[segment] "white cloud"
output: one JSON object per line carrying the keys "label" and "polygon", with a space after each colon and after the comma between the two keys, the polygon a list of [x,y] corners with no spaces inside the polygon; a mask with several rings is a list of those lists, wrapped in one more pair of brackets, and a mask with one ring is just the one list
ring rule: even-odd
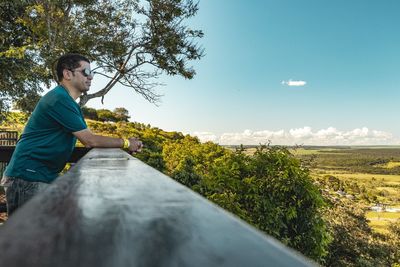
{"label": "white cloud", "polygon": [[201,141],[212,141],[224,145],[240,145],[238,144],[251,145],[264,144],[270,141],[274,145],[359,145],[396,145],[400,144],[400,140],[394,137],[391,133],[377,130],[370,130],[366,127],[358,128],[348,131],[341,131],[333,127],[313,131],[311,127],[306,126],[302,128],[291,129],[287,131],[283,130],[273,131],[268,130],[254,131],[247,129],[242,132],[230,133],[225,133],[218,135],[208,132],[195,132],[194,135],[198,136]]}
{"label": "white cloud", "polygon": [[217,142],[218,140],[217,141],[217,136],[215,134],[208,132],[194,132],[193,135],[198,137],[202,142],[212,141],[213,142]]}
{"label": "white cloud", "polygon": [[308,138],[312,136],[312,132],[310,127],[306,126],[307,127],[296,129],[290,129],[289,133],[292,137],[297,138]]}
{"label": "white cloud", "polygon": [[293,80],[289,79],[288,81],[282,81],[281,84],[291,86],[295,86],[297,87],[301,86],[305,86],[307,82],[302,80]]}

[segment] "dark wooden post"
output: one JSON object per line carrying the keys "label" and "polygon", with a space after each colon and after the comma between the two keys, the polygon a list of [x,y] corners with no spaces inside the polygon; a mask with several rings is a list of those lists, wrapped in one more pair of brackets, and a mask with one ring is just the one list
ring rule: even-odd
{"label": "dark wooden post", "polygon": [[93,149],[87,154],[68,172],[59,178],[42,193],[38,195],[14,213],[4,225],[0,227],[0,266],[16,267],[91,266],[101,267],[106,266],[120,267],[125,266],[197,266],[201,267],[224,266],[313,266],[313,263],[274,239],[269,237],[185,187],[119,149]]}

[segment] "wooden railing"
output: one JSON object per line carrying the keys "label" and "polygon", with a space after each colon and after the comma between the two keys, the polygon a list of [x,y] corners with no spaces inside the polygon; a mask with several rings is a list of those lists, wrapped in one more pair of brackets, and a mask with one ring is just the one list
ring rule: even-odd
{"label": "wooden railing", "polygon": [[18,132],[16,131],[8,131],[0,130],[0,146],[15,146],[16,143],[18,139]]}
{"label": "wooden railing", "polygon": [[33,266],[94,266],[98,267],[107,266],[117,267],[128,266],[197,266],[201,267],[222,266],[313,266],[313,263],[274,239],[269,237],[170,178],[119,149],[91,149],[75,166],[18,210],[0,228],[0,266],[14,267]]}

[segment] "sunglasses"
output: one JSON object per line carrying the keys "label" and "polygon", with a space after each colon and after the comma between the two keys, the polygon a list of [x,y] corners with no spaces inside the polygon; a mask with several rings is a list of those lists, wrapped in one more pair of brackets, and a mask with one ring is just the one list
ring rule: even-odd
{"label": "sunglasses", "polygon": [[92,70],[88,67],[82,70],[76,70],[68,69],[73,72],[77,71],[81,73],[84,77],[88,77],[89,76],[94,77],[95,72],[94,71],[90,71]]}

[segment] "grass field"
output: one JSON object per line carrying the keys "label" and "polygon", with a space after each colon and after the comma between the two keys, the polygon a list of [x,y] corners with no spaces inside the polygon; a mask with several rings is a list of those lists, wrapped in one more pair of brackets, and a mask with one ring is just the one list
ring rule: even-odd
{"label": "grass field", "polygon": [[[339,150],[334,148],[328,148],[316,149],[308,148],[310,149],[302,148],[293,148],[289,150],[293,155],[297,156],[308,155],[329,154],[333,154],[337,155],[340,154]],[[344,154],[346,153],[341,153]]]}
{"label": "grass field", "polygon": [[400,166],[400,162],[396,161],[397,162],[391,161],[385,164],[379,165],[377,167],[387,168],[388,169],[392,169]]}
{"label": "grass field", "polygon": [[318,176],[329,175],[333,175],[338,177],[339,178],[347,179],[351,179],[364,182],[367,181],[377,180],[380,181],[385,184],[398,185],[400,186],[400,175],[377,174],[363,173],[354,173],[349,171],[338,169],[334,170],[330,169],[329,170],[317,169],[313,169],[312,172],[313,174]]}
{"label": "grass field", "polygon": [[375,230],[378,232],[384,233],[388,232],[388,226],[390,223],[400,219],[400,212],[395,212],[397,213],[391,212],[381,212],[371,211],[366,213],[366,217],[369,221],[369,225]]}

